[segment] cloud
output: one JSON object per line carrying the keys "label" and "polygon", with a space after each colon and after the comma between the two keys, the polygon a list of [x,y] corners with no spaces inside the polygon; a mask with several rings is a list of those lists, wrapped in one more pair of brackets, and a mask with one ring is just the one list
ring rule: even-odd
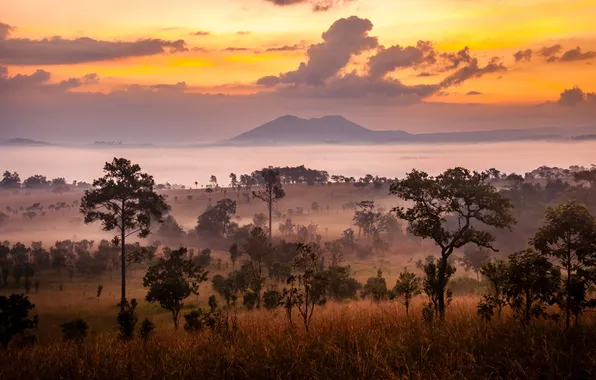
{"label": "cloud", "polygon": [[190,33],[190,35],[195,36],[209,36],[211,33],[208,31],[195,31],[197,32]]}
{"label": "cloud", "polygon": [[235,33],[238,35],[248,35],[252,33],[249,31],[239,31]]}
{"label": "cloud", "polygon": [[558,44],[547,47],[545,47],[541,48],[539,52],[542,57],[548,58],[553,56],[562,50],[562,45]]}
{"label": "cloud", "polygon": [[314,12],[325,12],[337,6],[346,4],[357,0],[265,0],[265,1],[273,4],[280,7],[284,7],[296,5],[301,4],[311,4],[312,10]]}
{"label": "cloud", "polygon": [[382,78],[387,74],[399,68],[405,68],[414,66],[422,63],[430,57],[434,60],[434,52],[430,42],[424,41],[419,41],[416,46],[410,46],[404,47],[396,45],[386,49],[382,49],[375,55],[370,58],[368,63],[369,67],[370,76],[374,78]]}
{"label": "cloud", "polygon": [[440,88],[445,88],[460,84],[471,78],[478,78],[490,73],[503,72],[507,70],[498,57],[493,57],[485,67],[479,67],[477,58],[473,58],[471,62],[467,66],[463,67],[447,77],[440,83]]}
{"label": "cloud", "polygon": [[280,74],[278,83],[316,85],[323,85],[324,81],[336,75],[350,60],[352,56],[379,46],[377,38],[368,35],[374,25],[367,19],[362,19],[355,16],[340,19],[334,22],[327,31],[322,34],[323,43],[311,45],[307,51],[308,62],[302,62],[296,70]]}
{"label": "cloud", "polygon": [[41,69],[36,70],[33,74],[28,75],[22,74],[18,74],[12,77],[8,77],[8,70],[4,67],[0,65],[0,93],[4,93],[10,91],[22,92],[27,93],[32,91],[53,92],[63,92],[85,85],[98,83],[99,79],[98,75],[94,73],[88,74],[80,78],[71,78],[55,83],[50,83],[51,75],[49,72]]}
{"label": "cloud", "polygon": [[530,49],[525,49],[527,50],[522,50],[515,53],[514,56],[516,62],[525,61],[530,61],[532,57],[533,51]]}
{"label": "cloud", "polygon": [[240,52],[247,51],[251,50],[251,49],[243,47],[228,47],[223,49],[222,50],[222,51],[233,52]]}
{"label": "cloud", "polygon": [[444,72],[452,70],[459,68],[462,64],[471,63],[473,59],[468,45],[461,50],[455,53],[441,53],[439,56],[440,60],[439,64],[442,65],[440,71]]}
{"label": "cloud", "polygon": [[159,39],[142,39],[132,42],[115,41],[117,42],[97,40],[86,37],[74,39],[64,39],[60,37],[52,37],[39,40],[25,39],[6,39],[0,40],[0,63],[12,65],[50,65],[73,64],[115,60],[129,57],[150,56],[168,52],[173,53],[188,51],[184,40],[171,41]]}
{"label": "cloud", "polygon": [[266,49],[267,52],[278,52],[295,51],[304,49],[304,45],[302,42],[301,44],[287,45],[286,45],[279,47],[274,47]]}
{"label": "cloud", "polygon": [[483,95],[483,93],[476,91],[470,91],[466,93],[466,96],[470,96]]}
{"label": "cloud", "polygon": [[0,22],[0,40],[4,40],[8,38],[9,37],[11,33],[15,28],[7,24],[3,23]]}
{"label": "cloud", "polygon": [[574,106],[588,102],[592,103],[592,102],[596,103],[596,93],[585,93],[582,89],[576,86],[570,89],[567,89],[561,93],[558,102],[559,105],[568,106]]}
{"label": "cloud", "polygon": [[560,58],[559,60],[563,62],[576,61],[582,60],[591,59],[596,57],[596,52],[594,51],[590,51],[582,52],[582,50],[579,46],[574,49],[569,50],[564,53]]}

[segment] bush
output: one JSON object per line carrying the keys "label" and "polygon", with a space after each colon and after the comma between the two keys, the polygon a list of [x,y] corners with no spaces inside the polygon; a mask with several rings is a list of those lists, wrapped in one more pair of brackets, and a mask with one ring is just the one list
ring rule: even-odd
{"label": "bush", "polygon": [[141,325],[140,331],[139,332],[141,337],[145,340],[146,340],[152,336],[156,327],[149,319],[145,318]]}
{"label": "bush", "polygon": [[264,306],[266,309],[271,310],[277,308],[279,305],[282,295],[279,291],[275,290],[272,289],[265,292],[263,296]]}
{"label": "bush", "polygon": [[60,325],[62,333],[63,339],[67,341],[72,341],[80,343],[84,341],[87,335],[88,328],[88,324],[84,320],[79,318],[79,319],[64,323]]}
{"label": "bush", "polygon": [[121,310],[117,316],[117,320],[119,327],[120,333],[119,337],[124,340],[130,339],[133,337],[136,326],[138,319],[135,312],[137,305],[136,299],[132,299],[130,303],[125,300]]}
{"label": "bush", "polygon": [[249,291],[244,294],[243,300],[243,304],[247,307],[248,310],[252,310],[256,304],[258,296],[255,292],[254,292]]}
{"label": "bush", "polygon": [[387,288],[386,281],[382,276],[382,271],[378,270],[377,276],[369,278],[363,288],[362,297],[371,299],[377,302],[383,300],[387,298],[388,292]]}
{"label": "bush", "polygon": [[17,335],[24,335],[28,330],[37,328],[38,318],[36,314],[33,318],[29,318],[29,312],[36,307],[30,302],[27,296],[23,295],[12,294],[8,297],[4,296],[0,296],[0,345],[7,347],[12,338]]}

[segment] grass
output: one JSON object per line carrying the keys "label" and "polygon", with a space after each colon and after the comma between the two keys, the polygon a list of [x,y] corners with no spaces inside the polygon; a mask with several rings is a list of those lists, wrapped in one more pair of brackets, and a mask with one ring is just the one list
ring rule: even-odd
{"label": "grass", "polygon": [[[428,325],[420,320],[420,305],[416,306],[408,318],[402,306],[396,302],[375,304],[363,300],[344,304],[331,303],[316,311],[310,333],[306,334],[303,327],[290,328],[283,310],[240,312],[237,334],[233,339],[207,330],[197,334],[188,334],[181,329],[176,332],[166,315],[145,307],[139,310],[140,319],[149,313],[157,317],[157,334],[145,342],[138,337],[129,342],[118,341],[114,325],[102,319],[90,320],[91,332],[84,344],[63,342],[55,336],[46,335],[38,344],[26,348],[14,345],[0,356],[0,379],[168,379],[172,378],[277,379],[476,379],[590,379],[596,377],[596,317],[585,316],[581,327],[565,332],[561,325],[553,322],[539,321],[525,329],[507,316],[486,325],[475,314],[475,299],[461,297],[449,308],[446,323]],[[116,310],[96,303],[87,315],[111,314],[113,322]],[[64,308],[63,316],[74,310]]]}

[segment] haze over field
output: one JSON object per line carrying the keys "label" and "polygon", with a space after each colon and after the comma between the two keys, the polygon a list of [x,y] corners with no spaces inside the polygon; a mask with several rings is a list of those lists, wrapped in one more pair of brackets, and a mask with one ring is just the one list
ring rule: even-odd
{"label": "haze over field", "polygon": [[284,147],[221,147],[175,148],[151,147],[142,148],[116,147],[99,148],[25,147],[2,148],[3,165],[9,170],[21,173],[23,177],[42,173],[50,178],[66,176],[69,180],[90,181],[100,175],[104,163],[115,157],[124,156],[139,164],[156,178],[159,183],[167,182],[194,187],[194,181],[205,186],[212,173],[223,180],[222,185],[227,184],[229,172],[249,173],[258,168],[274,163],[279,166],[291,166],[304,165],[313,168],[325,168],[329,173],[360,177],[370,173],[391,177],[402,176],[413,167],[434,174],[451,167],[461,166],[477,170],[485,170],[495,166],[506,172],[526,172],[542,165],[565,167],[573,165],[589,166],[596,162],[596,141],[572,142],[514,142],[467,144],[430,144],[371,146],[345,146],[323,145]]}

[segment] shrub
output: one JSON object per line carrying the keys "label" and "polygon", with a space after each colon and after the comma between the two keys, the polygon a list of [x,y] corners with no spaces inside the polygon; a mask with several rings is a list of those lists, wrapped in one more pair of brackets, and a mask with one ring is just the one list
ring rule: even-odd
{"label": "shrub", "polygon": [[37,328],[38,318],[36,314],[33,318],[29,318],[29,312],[36,307],[30,302],[27,296],[21,295],[13,294],[8,297],[4,296],[0,296],[0,345],[6,347],[14,336],[19,335],[24,335],[28,330]]}
{"label": "shrub", "polygon": [[152,336],[156,327],[149,319],[145,318],[142,323],[139,331],[140,335],[143,339],[144,340],[146,340]]}
{"label": "shrub", "polygon": [[119,327],[120,332],[119,337],[124,340],[130,339],[133,337],[136,326],[138,319],[136,315],[135,310],[138,305],[136,299],[132,299],[130,303],[126,300],[124,300],[124,304],[121,305],[121,309],[117,316],[117,320]]}
{"label": "shrub", "polygon": [[280,292],[276,290],[272,289],[265,292],[263,296],[264,306],[266,309],[270,310],[274,309],[278,307],[282,296]]}
{"label": "shrub", "polygon": [[84,341],[87,335],[88,328],[88,324],[84,320],[79,318],[79,319],[64,323],[60,325],[62,333],[63,339],[67,341],[72,341],[80,343]]}
{"label": "shrub", "polygon": [[244,294],[243,300],[243,304],[247,307],[248,310],[252,310],[256,304],[258,296],[255,292],[249,291]]}

